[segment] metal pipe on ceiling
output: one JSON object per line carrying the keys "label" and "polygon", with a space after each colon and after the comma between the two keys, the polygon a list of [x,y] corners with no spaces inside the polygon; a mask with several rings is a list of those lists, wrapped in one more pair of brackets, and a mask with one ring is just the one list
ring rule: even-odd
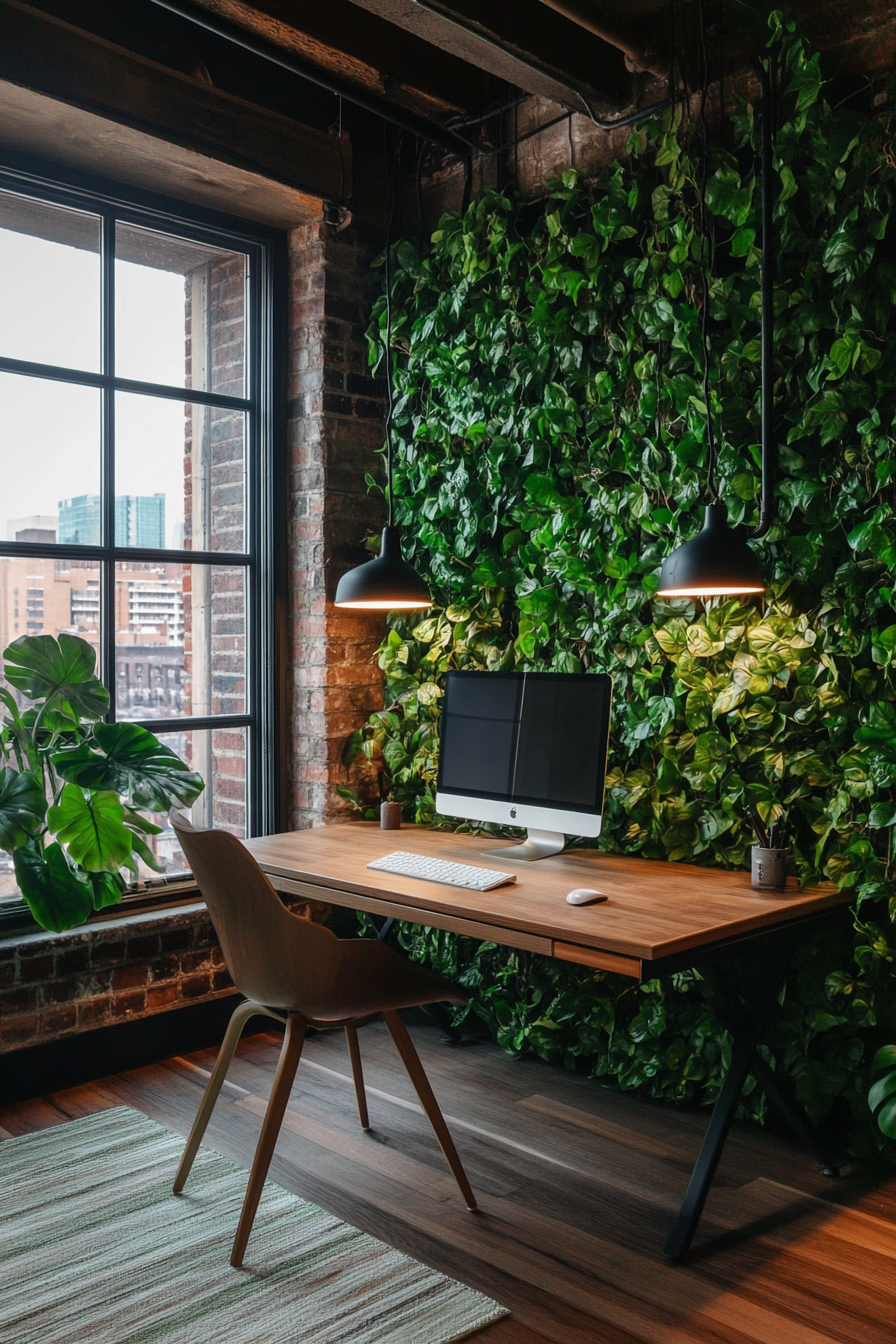
{"label": "metal pipe on ceiling", "polygon": [[[449,9],[441,0],[411,0],[417,7],[439,18],[505,55],[509,55],[522,66],[542,75],[547,75],[558,84],[562,84],[568,92],[583,108],[595,126],[605,132],[632,125],[655,113],[672,105],[675,100],[672,91],[664,98],[616,118],[604,118],[597,115],[592,106],[588,95],[566,77],[562,79],[559,74],[535,59],[514,50],[500,39],[484,32],[475,24]],[[483,152],[482,145],[472,145],[475,150]]]}
{"label": "metal pipe on ceiling", "polygon": [[646,38],[623,26],[618,26],[596,15],[594,5],[588,0],[540,0],[540,2],[622,52],[628,69],[633,73],[648,72],[660,77],[667,75],[669,65],[669,55],[654,47]]}
{"label": "metal pipe on ceiling", "polygon": [[204,8],[183,0],[151,0],[157,5],[194,24],[287,71],[412,134],[441,145],[464,157],[476,145],[464,137],[422,116],[396,108],[384,100],[368,94],[348,81],[326,73],[308,61]]}

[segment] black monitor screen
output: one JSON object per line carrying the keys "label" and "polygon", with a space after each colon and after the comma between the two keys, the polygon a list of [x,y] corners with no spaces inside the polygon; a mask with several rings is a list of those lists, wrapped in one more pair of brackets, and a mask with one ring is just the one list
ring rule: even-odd
{"label": "black monitor screen", "polygon": [[601,810],[608,736],[611,682],[608,675],[454,672],[448,674],[442,720],[438,791],[588,812]]}

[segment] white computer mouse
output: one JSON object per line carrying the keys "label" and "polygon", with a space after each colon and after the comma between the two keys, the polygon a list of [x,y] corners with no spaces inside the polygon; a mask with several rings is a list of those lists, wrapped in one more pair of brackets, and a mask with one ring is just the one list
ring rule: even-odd
{"label": "white computer mouse", "polygon": [[577,888],[570,891],[565,900],[572,905],[582,905],[601,902],[608,900],[607,895],[595,889],[583,888]]}

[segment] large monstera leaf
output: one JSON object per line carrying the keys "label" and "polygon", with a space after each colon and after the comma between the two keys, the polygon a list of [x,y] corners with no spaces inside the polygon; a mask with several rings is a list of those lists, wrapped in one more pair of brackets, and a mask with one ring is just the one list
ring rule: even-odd
{"label": "large monstera leaf", "polygon": [[868,1098],[869,1106],[876,1119],[881,1132],[892,1139],[896,1139],[896,1045],[886,1045],[879,1049],[874,1059],[872,1067],[873,1073],[880,1074],[870,1090]]}
{"label": "large monstera leaf", "polygon": [[0,848],[12,853],[30,837],[36,835],[42,826],[47,806],[42,790],[34,777],[7,767],[0,770]]}
{"label": "large monstera leaf", "polygon": [[87,791],[75,784],[69,783],[64,786],[58,803],[49,809],[47,816],[48,826],[66,848],[70,857],[88,872],[114,872],[131,861],[133,835],[124,826],[124,808],[116,793],[109,791]]}
{"label": "large monstera leaf", "polygon": [[94,907],[93,889],[87,876],[72,870],[60,845],[54,842],[48,845],[42,853],[33,840],[28,840],[15,851],[14,860],[17,883],[37,922],[50,931],[60,932],[84,922]]}
{"label": "large monstera leaf", "polygon": [[115,791],[128,799],[134,806],[157,812],[166,811],[171,807],[189,807],[205,787],[202,777],[188,768],[173,751],[163,745],[151,732],[134,723],[98,724],[93,737],[102,754],[83,744],[71,750],[58,752],[53,757],[53,764],[60,777],[83,788]]}
{"label": "large monstera leaf", "polygon": [[5,675],[10,684],[35,701],[45,700],[48,706],[76,719],[99,720],[109,709],[109,693],[95,675],[96,656],[93,647],[80,637],[62,633],[57,640],[49,635],[24,636],[12,642],[4,652],[6,663]]}

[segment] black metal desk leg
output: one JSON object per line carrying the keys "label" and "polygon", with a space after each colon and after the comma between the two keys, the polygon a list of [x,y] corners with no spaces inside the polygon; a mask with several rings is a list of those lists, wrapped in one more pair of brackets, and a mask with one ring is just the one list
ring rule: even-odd
{"label": "black metal desk leg", "polygon": [[749,1016],[733,1024],[733,1041],[731,1062],[720,1093],[714,1106],[705,1137],[674,1226],[664,1251],[665,1261],[670,1264],[678,1263],[688,1250],[698,1225],[705,1203],[743,1087],[750,1070],[765,1021],[774,999],[790,950],[790,943],[782,945],[764,959],[760,981],[755,986],[755,997],[750,1005]]}

